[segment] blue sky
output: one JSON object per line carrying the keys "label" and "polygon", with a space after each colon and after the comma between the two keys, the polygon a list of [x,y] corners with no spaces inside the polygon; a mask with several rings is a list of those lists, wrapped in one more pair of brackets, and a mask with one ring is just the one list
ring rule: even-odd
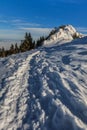
{"label": "blue sky", "polygon": [[47,35],[52,28],[59,26],[63,24],[71,24],[75,27],[81,32],[83,33],[87,33],[87,0],[0,0],[0,39],[23,39],[25,31],[26,32],[31,32],[31,33],[35,39],[41,35]]}

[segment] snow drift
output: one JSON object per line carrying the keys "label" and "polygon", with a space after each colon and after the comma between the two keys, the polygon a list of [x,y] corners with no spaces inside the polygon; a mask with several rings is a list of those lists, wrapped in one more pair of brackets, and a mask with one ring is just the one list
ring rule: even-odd
{"label": "snow drift", "polygon": [[57,44],[52,46],[47,47],[43,47],[32,51],[16,55],[10,56],[6,58],[0,59],[0,130],[87,130],[87,37],[86,37],[73,41],[69,43],[58,46]]}

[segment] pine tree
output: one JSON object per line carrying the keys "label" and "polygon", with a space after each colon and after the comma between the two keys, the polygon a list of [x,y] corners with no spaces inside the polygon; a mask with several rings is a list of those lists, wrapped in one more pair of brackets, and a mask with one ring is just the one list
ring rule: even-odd
{"label": "pine tree", "polygon": [[36,44],[34,40],[32,44],[32,49],[35,49],[35,44]]}
{"label": "pine tree", "polygon": [[25,37],[24,42],[23,40],[20,46],[20,48],[21,52],[25,52],[25,51],[33,49],[34,45],[33,44],[33,40],[30,33],[28,34],[29,33],[25,33]]}
{"label": "pine tree", "polygon": [[17,43],[15,45],[15,53],[19,53],[19,49]]}
{"label": "pine tree", "polygon": [[15,54],[15,49],[13,44],[12,43],[9,51],[10,55],[13,54]]}
{"label": "pine tree", "polygon": [[2,49],[0,47],[0,58],[2,55]]}
{"label": "pine tree", "polygon": [[5,57],[5,51],[4,47],[2,47],[1,52],[1,57]]}
{"label": "pine tree", "polygon": [[[24,52],[35,48],[35,41],[33,41],[33,39],[30,33],[25,33],[25,35],[24,40],[22,40],[20,45],[18,48],[17,42],[14,46],[12,43],[9,50],[5,50],[4,47],[1,49],[0,50],[0,57],[4,57],[9,55],[14,54],[21,52]],[[40,38],[40,40],[41,40],[41,39]]]}
{"label": "pine tree", "polygon": [[27,49],[28,50],[32,49],[33,44],[32,46],[33,43],[31,42],[33,41],[30,33],[28,34],[27,32],[25,35],[25,41]]}
{"label": "pine tree", "polygon": [[41,37],[37,40],[36,47],[42,46],[44,40],[45,40],[44,36]]}

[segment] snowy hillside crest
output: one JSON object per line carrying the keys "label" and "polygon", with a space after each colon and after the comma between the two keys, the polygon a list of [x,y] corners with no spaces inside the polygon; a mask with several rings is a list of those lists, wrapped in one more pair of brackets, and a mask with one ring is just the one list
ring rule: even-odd
{"label": "snowy hillside crest", "polygon": [[59,42],[60,44],[60,40],[62,42],[71,41],[77,38],[82,38],[83,36],[81,33],[77,32],[75,28],[71,25],[63,25],[59,27],[55,30],[55,33],[48,37],[47,40],[44,41],[44,45],[52,44],[55,43]]}

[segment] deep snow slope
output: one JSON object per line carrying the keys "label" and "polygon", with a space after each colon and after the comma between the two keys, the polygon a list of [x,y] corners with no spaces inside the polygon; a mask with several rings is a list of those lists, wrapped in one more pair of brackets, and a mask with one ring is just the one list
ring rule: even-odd
{"label": "deep snow slope", "polygon": [[64,44],[59,46],[57,45],[49,47],[43,47],[36,50],[16,55],[11,56],[7,58],[0,59],[0,130],[87,130],[87,37],[86,37],[73,41],[70,43]]}

